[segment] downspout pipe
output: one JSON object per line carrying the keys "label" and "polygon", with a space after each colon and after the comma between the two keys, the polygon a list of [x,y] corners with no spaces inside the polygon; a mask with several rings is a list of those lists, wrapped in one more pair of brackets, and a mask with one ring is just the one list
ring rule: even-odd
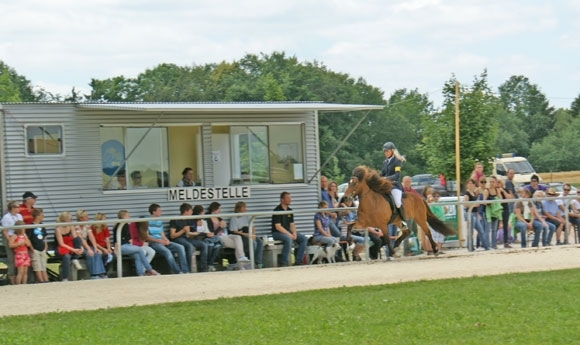
{"label": "downspout pipe", "polygon": [[6,178],[5,163],[6,165],[4,143],[6,136],[4,130],[5,125],[4,122],[5,116],[5,112],[4,108],[2,104],[0,104],[0,165],[0,205],[3,210],[7,203],[6,194]]}

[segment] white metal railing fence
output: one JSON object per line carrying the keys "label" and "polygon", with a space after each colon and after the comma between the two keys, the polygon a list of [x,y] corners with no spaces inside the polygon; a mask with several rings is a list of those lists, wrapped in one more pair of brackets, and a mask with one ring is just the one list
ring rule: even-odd
{"label": "white metal railing fence", "polygon": [[[522,199],[507,199],[464,201],[461,196],[459,201],[449,201],[429,204],[431,205],[446,206],[455,205],[457,209],[457,231],[461,232],[463,227],[461,225],[464,220],[461,216],[463,212],[463,208],[467,207],[466,213],[467,227],[467,250],[473,250],[473,230],[471,222],[471,213],[472,205],[487,205],[495,203],[514,203],[523,201],[562,200],[565,211],[564,214],[566,224],[569,223],[568,209],[572,201],[579,197],[575,195],[573,196],[564,196]],[[270,217],[274,215],[301,214],[315,214],[322,210],[317,208],[315,209],[306,209],[286,211],[271,211],[236,213],[221,213],[217,216],[226,219],[242,215],[250,217],[249,230],[249,248],[251,267],[254,268],[254,249],[252,236],[256,235],[253,231],[254,220],[259,217]],[[66,225],[79,225],[112,224],[111,229],[116,224],[121,223],[142,222],[151,218],[146,217],[122,219],[108,219],[97,221],[74,222],[62,223],[43,223],[42,226],[48,228]],[[168,221],[173,220],[200,219],[205,219],[212,216],[204,213],[204,215],[180,216],[167,216],[155,217],[156,220]],[[118,276],[122,278],[122,255],[121,250],[116,250]],[[25,229],[37,227],[39,225],[33,224],[25,225],[5,227],[0,226],[0,232],[5,229]],[[328,212],[357,211],[357,207],[350,207],[346,208],[335,208],[323,209]],[[368,259],[369,255],[369,239],[367,229],[356,229],[359,230],[364,230],[366,258]],[[121,243],[121,231],[116,231],[116,243]],[[569,235],[567,225],[565,231],[566,239]],[[459,236],[459,245],[461,248],[461,236]]]}
{"label": "white metal railing fence", "polygon": [[[306,209],[286,211],[269,211],[257,212],[235,213],[220,213],[215,215],[225,219],[229,219],[233,217],[246,216],[250,217],[249,228],[249,249],[251,268],[255,268],[254,263],[254,250],[252,237],[256,235],[253,231],[255,218],[277,215],[298,214],[314,214],[322,211],[317,208],[315,209]],[[152,217],[139,217],[141,218],[117,219],[108,219],[95,221],[51,223],[41,223],[42,227],[47,228],[55,228],[59,226],[66,226],[70,225],[75,226],[84,225],[107,224],[113,231],[116,224],[123,224],[127,223],[149,221]],[[202,215],[180,216],[164,216],[156,217],[153,219],[163,221],[196,219],[206,219],[214,215],[208,214]],[[115,236],[115,242],[118,243],[116,252],[118,277],[122,277],[122,253],[120,249],[121,237],[121,231],[116,231]],[[24,229],[37,228],[39,224],[22,225],[5,227],[0,226],[0,232],[6,229]],[[356,211],[357,207],[345,207],[341,208],[323,209],[326,212]],[[365,242],[368,248],[368,239]]]}

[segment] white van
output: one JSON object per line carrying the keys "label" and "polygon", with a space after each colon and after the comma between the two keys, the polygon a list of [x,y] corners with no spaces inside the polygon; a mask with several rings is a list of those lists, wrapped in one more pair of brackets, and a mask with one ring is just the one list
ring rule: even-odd
{"label": "white van", "polygon": [[492,162],[493,167],[492,174],[500,178],[505,180],[508,170],[512,168],[515,172],[513,181],[516,186],[529,183],[531,178],[536,172],[529,162],[525,157],[516,156],[512,152],[507,154],[504,154],[500,157],[494,158]]}

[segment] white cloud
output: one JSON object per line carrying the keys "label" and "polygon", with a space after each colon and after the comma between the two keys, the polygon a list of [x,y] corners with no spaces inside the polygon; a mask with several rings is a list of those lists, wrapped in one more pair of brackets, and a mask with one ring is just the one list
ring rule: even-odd
{"label": "white cloud", "polygon": [[471,0],[456,2],[440,0],[402,0],[392,1],[370,0],[273,1],[267,0],[167,1],[113,0],[91,1],[56,0],[49,2],[37,0],[22,0],[18,2],[0,3],[0,12],[10,14],[3,17],[0,27],[0,56],[9,65],[36,83],[70,90],[73,86],[86,88],[91,78],[103,79],[121,75],[133,77],[144,70],[165,62],[182,65],[201,64],[239,59],[247,53],[282,51],[303,61],[319,60],[331,69],[348,74],[355,78],[362,77],[388,94],[398,88],[420,88],[423,92],[439,89],[452,73],[468,83],[487,66],[491,83],[501,83],[511,75],[520,74],[535,76],[545,84],[542,88],[548,92],[565,88],[579,92],[570,75],[577,69],[575,59],[562,56],[579,56],[580,44],[578,37],[580,5],[578,0],[556,4],[529,1]]}

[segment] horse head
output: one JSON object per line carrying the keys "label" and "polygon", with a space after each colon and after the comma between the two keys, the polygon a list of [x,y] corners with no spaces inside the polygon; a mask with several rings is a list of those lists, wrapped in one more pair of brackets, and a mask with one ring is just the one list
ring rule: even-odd
{"label": "horse head", "polygon": [[344,191],[344,196],[346,200],[353,200],[355,196],[359,196],[363,192],[364,184],[363,182],[368,169],[364,166],[360,166],[355,168],[349,181],[348,186],[345,192]]}

